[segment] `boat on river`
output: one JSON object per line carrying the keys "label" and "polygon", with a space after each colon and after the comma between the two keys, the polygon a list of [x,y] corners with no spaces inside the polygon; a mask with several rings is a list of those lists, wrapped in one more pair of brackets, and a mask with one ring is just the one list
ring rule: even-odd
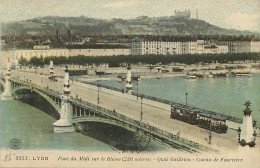
{"label": "boat on river", "polygon": [[238,76],[252,76],[253,73],[250,71],[239,71],[237,72],[232,72],[233,75]]}
{"label": "boat on river", "polygon": [[123,74],[118,74],[117,77],[117,81],[120,82],[124,81],[126,78],[127,77]]}
{"label": "boat on river", "polygon": [[193,80],[197,78],[196,74],[192,73],[193,72],[188,72],[185,77],[185,79],[189,79]]}

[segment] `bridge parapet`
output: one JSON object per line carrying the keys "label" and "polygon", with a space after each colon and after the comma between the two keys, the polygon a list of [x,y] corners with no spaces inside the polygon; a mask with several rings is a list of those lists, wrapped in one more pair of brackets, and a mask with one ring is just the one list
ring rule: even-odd
{"label": "bridge parapet", "polygon": [[[77,99],[71,96],[70,99],[71,102],[85,107],[87,108],[91,108],[91,110],[95,110],[95,112],[107,117],[102,120],[108,121],[111,123],[116,123],[116,125],[122,126],[122,124],[124,128],[127,126],[131,128],[136,127],[134,128],[142,130],[146,133],[152,134],[152,136],[163,141],[164,142],[171,145],[178,145],[182,147],[187,149],[191,149],[194,151],[199,152],[197,151],[217,152],[217,151],[208,147],[187,139],[179,137],[169,132],[156,127],[144,122],[132,119],[115,111],[109,110],[82,100]],[[92,117],[87,116],[78,116],[73,118],[74,123],[87,121],[94,120],[90,118]],[[99,121],[101,120],[97,120],[95,121]]]}
{"label": "bridge parapet", "polygon": [[55,96],[61,96],[62,94],[63,93],[53,90],[54,89],[45,88],[41,86],[30,82],[15,78],[11,78],[11,81],[14,82],[18,83],[22,85],[26,85],[32,87],[30,88],[35,88],[45,93]]}
{"label": "bridge parapet", "polygon": [[[173,146],[178,146],[188,151],[193,152],[217,152],[217,151],[206,146],[197,143],[187,139],[179,137],[169,132],[168,132],[144,122],[132,119],[113,110],[106,109],[100,106],[95,105],[80,99],[70,96],[68,101],[75,105],[80,106],[84,108],[89,109],[97,113],[102,117],[104,122],[107,121],[107,122],[116,124],[118,126],[126,128],[127,127],[132,129],[134,128],[138,130],[142,130],[144,132],[148,134],[151,134],[154,138],[159,139],[164,142]],[[26,85],[32,88],[35,88],[44,93],[49,95],[58,96],[56,97],[62,96],[62,93],[48,88],[43,87],[39,85],[26,81],[24,81],[20,79],[12,78],[11,81],[18,83],[22,85]],[[72,122],[74,123],[78,123],[92,120],[90,116],[77,116],[72,118]]]}

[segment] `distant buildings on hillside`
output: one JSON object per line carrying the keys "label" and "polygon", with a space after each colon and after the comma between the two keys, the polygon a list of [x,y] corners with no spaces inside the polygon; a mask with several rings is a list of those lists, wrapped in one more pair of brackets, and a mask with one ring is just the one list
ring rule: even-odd
{"label": "distant buildings on hillside", "polygon": [[188,19],[191,18],[191,12],[192,11],[188,10],[183,11],[175,10],[175,17],[178,18],[184,18]]}

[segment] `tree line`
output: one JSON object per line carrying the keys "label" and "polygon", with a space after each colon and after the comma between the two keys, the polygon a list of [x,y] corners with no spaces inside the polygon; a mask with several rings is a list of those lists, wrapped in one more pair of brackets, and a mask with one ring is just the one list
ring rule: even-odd
{"label": "tree line", "polygon": [[135,55],[103,56],[82,56],[84,55],[73,56],[65,57],[67,56],[54,57],[56,56],[44,57],[32,57],[28,60],[22,58],[18,61],[22,65],[41,66],[49,64],[51,59],[55,65],[73,64],[78,65],[91,65],[93,64],[98,65],[103,64],[107,64],[111,67],[117,67],[123,64],[133,64],[131,65],[138,64],[156,64],[160,63],[165,65],[173,63],[187,64],[188,65],[202,63],[234,63],[234,61],[242,61],[244,62],[248,60],[256,62],[258,60],[260,60],[260,53],[229,53],[225,54],[196,54],[174,55]]}

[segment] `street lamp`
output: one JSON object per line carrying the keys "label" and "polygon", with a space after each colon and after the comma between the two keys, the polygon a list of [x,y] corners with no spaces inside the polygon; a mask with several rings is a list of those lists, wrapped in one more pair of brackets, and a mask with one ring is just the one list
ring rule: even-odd
{"label": "street lamp", "polygon": [[256,131],[255,130],[253,134],[254,140],[253,138],[254,142],[255,142],[257,134],[256,135]]}
{"label": "street lamp", "polygon": [[142,120],[143,114],[142,108],[142,104],[143,96],[139,97],[141,98],[141,109],[140,120]]}
{"label": "street lamp", "polygon": [[256,126],[256,122],[258,121],[253,121],[253,125],[254,133],[253,134],[254,138],[254,142],[255,142],[257,134],[256,133],[256,128],[257,130]]}
{"label": "street lamp", "polygon": [[136,81],[137,83],[137,102],[138,100],[138,81]]}
{"label": "street lamp", "polygon": [[24,68],[24,82],[25,80],[25,66]]}
{"label": "street lamp", "polygon": [[101,86],[100,85],[99,83],[97,86],[98,95],[97,100],[97,104],[101,103],[100,102],[99,91]]}
{"label": "street lamp", "polygon": [[241,128],[239,127],[237,131],[238,131],[238,143],[240,143],[240,138],[241,132]]}
{"label": "street lamp", "polygon": [[186,106],[187,104],[188,93],[186,93]]}
{"label": "street lamp", "polygon": [[209,138],[209,142],[207,143],[211,144],[212,135],[211,132],[212,124],[211,120],[212,116],[210,114],[210,127]]}
{"label": "street lamp", "polygon": [[42,74],[41,76],[41,87],[42,85]]}

